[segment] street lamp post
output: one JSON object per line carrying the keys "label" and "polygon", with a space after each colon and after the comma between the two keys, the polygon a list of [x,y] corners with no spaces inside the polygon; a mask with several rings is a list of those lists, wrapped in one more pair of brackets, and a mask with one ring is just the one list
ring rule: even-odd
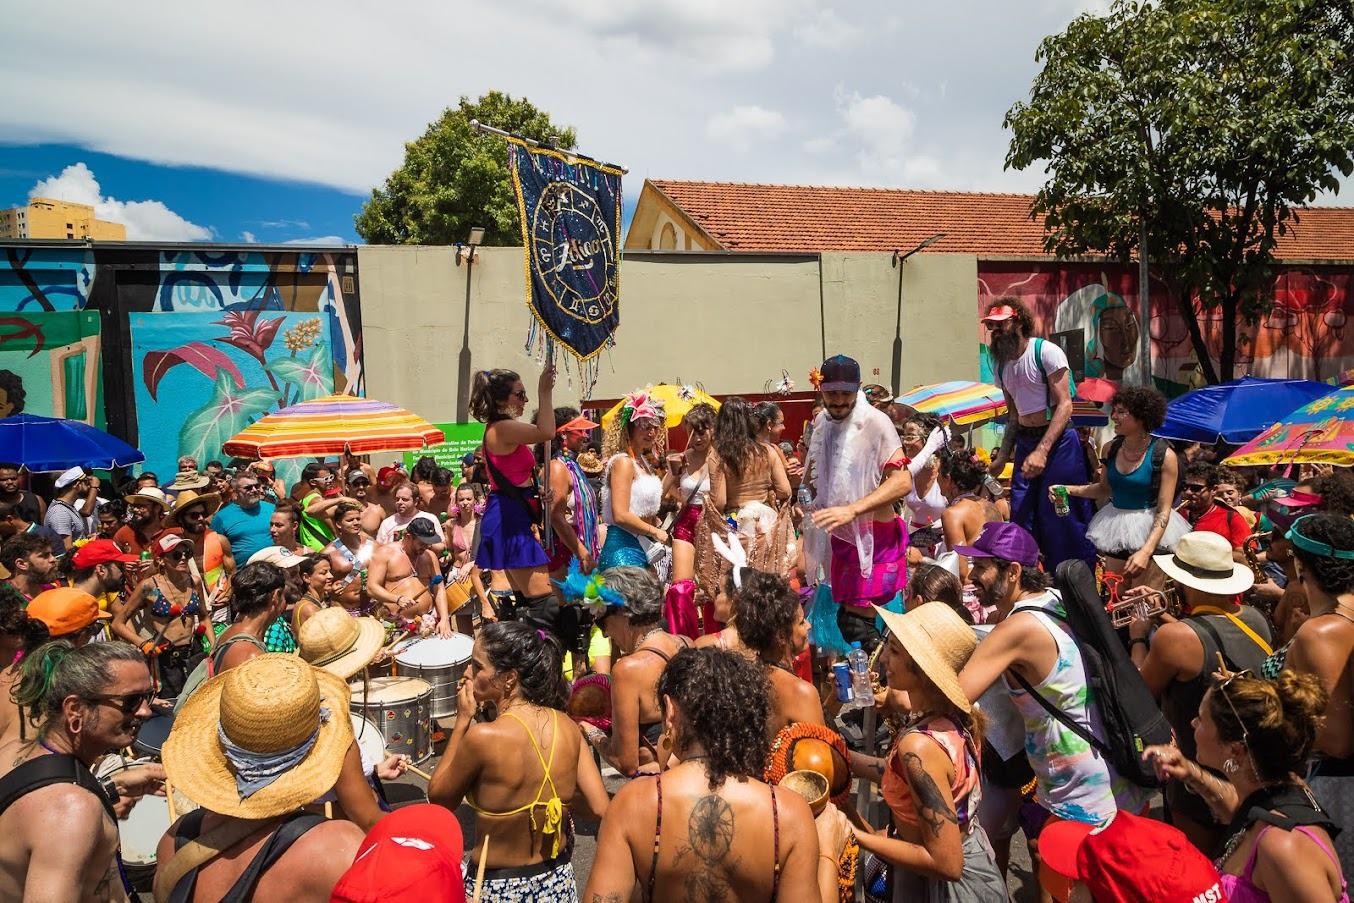
{"label": "street lamp post", "polygon": [[946,237],[946,233],[938,233],[928,238],[906,253],[894,250],[892,258],[892,267],[899,270],[895,334],[892,351],[891,390],[895,397],[901,392],[901,364],[902,350],[901,327],[901,315],[903,284],[903,264],[911,257]]}
{"label": "street lamp post", "polygon": [[472,278],[473,266],[477,258],[477,248],[482,244],[486,229],[482,226],[471,226],[467,242],[456,246],[455,264],[460,268],[463,258],[466,266],[465,297],[463,323],[463,338],[458,360],[457,399],[456,419],[458,423],[469,422],[469,397],[472,373],[470,343],[470,319]]}

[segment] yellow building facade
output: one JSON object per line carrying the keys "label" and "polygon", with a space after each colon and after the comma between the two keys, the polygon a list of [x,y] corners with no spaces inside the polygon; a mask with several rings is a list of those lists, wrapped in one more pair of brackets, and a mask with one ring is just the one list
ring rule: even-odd
{"label": "yellow building facade", "polygon": [[28,205],[0,211],[0,238],[60,239],[114,241],[126,241],[126,225],[96,219],[93,206],[45,198],[31,198]]}

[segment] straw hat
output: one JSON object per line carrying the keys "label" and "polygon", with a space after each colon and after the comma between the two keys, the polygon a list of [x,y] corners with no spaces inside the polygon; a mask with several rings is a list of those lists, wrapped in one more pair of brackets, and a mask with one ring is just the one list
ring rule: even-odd
{"label": "straw hat", "polygon": [[[172,785],[207,810],[229,817],[258,820],[284,815],[314,801],[334,787],[353,736],[348,710],[349,692],[342,679],[318,669],[289,654],[275,653],[258,656],[207,681],[184,702],[162,751],[163,763]],[[317,731],[315,744],[300,761],[267,786],[242,799],[218,734],[218,727],[233,744],[255,753],[274,754],[298,747]],[[322,722],[322,707],[329,713]]]}
{"label": "straw hat", "polygon": [[124,495],[124,501],[129,505],[141,500],[157,505],[163,510],[169,508],[169,502],[164,492],[156,487],[142,487],[132,494]]}
{"label": "straw hat", "polygon": [[200,504],[205,505],[208,509],[207,513],[209,517],[216,512],[220,505],[220,495],[215,492],[199,493],[192,489],[181,491],[177,496],[174,507],[164,518],[164,525],[169,526],[181,526],[177,520],[179,513],[190,507]]}
{"label": "straw hat", "polygon": [[1247,566],[1233,560],[1231,541],[1219,534],[1207,531],[1194,531],[1185,534],[1177,541],[1174,553],[1154,555],[1153,559],[1166,575],[1179,584],[1217,595],[1235,595],[1250,589],[1254,583],[1254,572]]}
{"label": "straw hat", "polygon": [[170,491],[177,492],[205,488],[210,482],[210,478],[205,474],[194,471],[180,471],[176,476],[175,480],[166,487]]}
{"label": "straw hat", "polygon": [[975,632],[955,611],[943,603],[932,602],[923,604],[904,614],[898,614],[879,606],[874,606],[890,632],[902,645],[921,671],[961,711],[970,713],[973,704],[965,695],[959,683],[958,673],[971,657],[977,643]]}
{"label": "straw hat", "polygon": [[314,666],[346,680],[364,668],[373,659],[384,643],[384,629],[382,623],[371,617],[355,617],[343,608],[335,606],[319,610],[302,624],[297,638],[300,657]]}

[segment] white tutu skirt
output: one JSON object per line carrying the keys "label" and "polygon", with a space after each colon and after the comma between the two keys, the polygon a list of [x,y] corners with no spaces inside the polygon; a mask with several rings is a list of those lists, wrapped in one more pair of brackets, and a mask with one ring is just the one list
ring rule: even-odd
{"label": "white tutu skirt", "polygon": [[[1100,553],[1114,557],[1126,558],[1141,549],[1149,537],[1156,514],[1155,509],[1123,510],[1110,503],[1096,513],[1089,524],[1086,535]],[[1172,511],[1165,531],[1157,547],[1158,552],[1172,551],[1180,537],[1192,529],[1187,521],[1176,511]]]}

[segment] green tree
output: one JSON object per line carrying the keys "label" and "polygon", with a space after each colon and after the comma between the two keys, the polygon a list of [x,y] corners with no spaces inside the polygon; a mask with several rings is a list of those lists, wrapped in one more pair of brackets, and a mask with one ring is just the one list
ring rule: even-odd
{"label": "green tree", "polygon": [[554,140],[560,149],[573,149],[577,140],[574,128],[560,128],[527,100],[492,91],[475,101],[463,96],[455,108],[447,108],[422,136],[406,144],[404,162],[376,189],[355,218],[356,231],[365,241],[375,244],[453,244],[465,240],[472,224],[486,227],[485,245],[516,245],[521,243],[518,211],[509,173],[507,143],[503,138],[471,129],[471,119],[545,143]]}
{"label": "green tree", "polygon": [[[1189,328],[1195,351],[1209,383],[1233,378],[1238,321],[1253,322],[1271,307],[1276,241],[1300,220],[1300,207],[1322,191],[1338,192],[1336,173],[1351,174],[1354,146],[1354,29],[1344,0],[1115,0],[1107,15],[1082,14],[1063,33],[1046,38],[1035,57],[1043,65],[1027,102],[1014,104],[1003,122],[1013,133],[1005,165],[1020,170],[1043,162],[1048,176],[1034,203],[1034,215],[1044,217],[1047,250],[1061,257],[1103,255],[1126,261],[1137,254],[1144,232],[1153,274],[1164,281]],[[1220,367],[1215,369],[1205,346],[1197,311],[1221,308],[1223,325]]]}

